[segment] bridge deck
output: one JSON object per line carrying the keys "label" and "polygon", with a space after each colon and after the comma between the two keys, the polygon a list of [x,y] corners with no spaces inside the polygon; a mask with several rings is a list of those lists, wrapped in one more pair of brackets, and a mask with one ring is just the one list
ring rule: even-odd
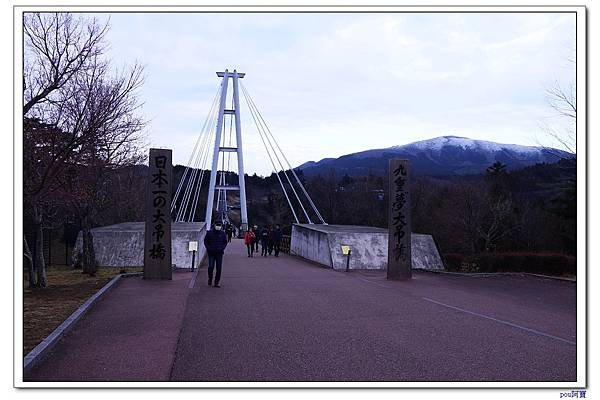
{"label": "bridge deck", "polygon": [[[575,284],[522,276],[469,277],[416,273],[411,282],[387,281],[383,271],[342,273],[323,268],[289,256],[248,259],[241,241],[235,240],[228,248],[225,257],[221,289],[206,286],[206,267],[202,268],[193,288],[188,288],[192,274],[180,272],[172,283],[148,282],[134,278],[126,279],[100,302],[58,346],[54,354],[29,376],[29,380],[77,380],[272,381],[576,381],[575,310]],[[159,312],[139,312],[157,306]]]}

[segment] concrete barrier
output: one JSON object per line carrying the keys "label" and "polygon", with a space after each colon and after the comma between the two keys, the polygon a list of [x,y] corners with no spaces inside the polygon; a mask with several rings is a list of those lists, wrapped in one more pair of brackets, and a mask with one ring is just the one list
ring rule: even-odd
{"label": "concrete barrier", "polygon": [[[347,256],[343,255],[341,245],[348,245],[351,249],[349,269],[387,269],[388,230],[382,228],[346,225],[294,224],[292,230],[290,253],[334,269],[346,269]],[[411,233],[412,269],[443,270],[443,264],[434,241],[431,235]]]}
{"label": "concrete barrier", "polygon": [[[144,248],[144,222],[129,222],[119,224],[95,228],[92,231],[96,259],[100,267],[130,267],[143,266],[144,260],[143,254]],[[172,227],[172,262],[176,268],[191,268],[192,253],[188,251],[188,242],[193,241],[198,241],[198,249],[195,262],[197,266],[205,255],[205,250],[203,242],[206,231],[204,222],[173,222]],[[81,252],[82,246],[82,232],[79,232],[73,254],[75,255]]]}

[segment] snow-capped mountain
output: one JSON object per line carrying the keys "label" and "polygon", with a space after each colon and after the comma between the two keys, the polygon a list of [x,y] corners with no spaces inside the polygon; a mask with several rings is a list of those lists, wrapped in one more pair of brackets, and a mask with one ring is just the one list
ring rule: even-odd
{"label": "snow-capped mountain", "polygon": [[418,175],[462,175],[483,173],[494,162],[499,161],[506,165],[509,170],[519,168],[538,163],[552,163],[564,158],[574,158],[573,154],[553,148],[498,143],[455,136],[444,136],[389,148],[369,150],[343,156],[336,159],[332,158],[327,158],[317,162],[313,161],[306,162],[298,167],[307,175],[328,174],[357,176],[370,174],[381,175],[386,174],[389,158],[405,158],[411,161],[413,172]]}

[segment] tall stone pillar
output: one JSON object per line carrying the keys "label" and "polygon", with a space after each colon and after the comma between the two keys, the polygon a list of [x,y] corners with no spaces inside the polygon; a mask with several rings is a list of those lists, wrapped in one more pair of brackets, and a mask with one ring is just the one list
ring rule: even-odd
{"label": "tall stone pillar", "polygon": [[147,187],[144,254],[144,279],[172,279],[172,253],[171,230],[171,215],[170,211],[172,178],[172,151],[167,149],[150,149],[149,158],[149,166]]}
{"label": "tall stone pillar", "polygon": [[389,229],[387,279],[401,280],[402,279],[410,279],[412,275],[411,238],[410,200],[409,185],[409,160],[391,159],[389,162],[389,219],[388,223]]}

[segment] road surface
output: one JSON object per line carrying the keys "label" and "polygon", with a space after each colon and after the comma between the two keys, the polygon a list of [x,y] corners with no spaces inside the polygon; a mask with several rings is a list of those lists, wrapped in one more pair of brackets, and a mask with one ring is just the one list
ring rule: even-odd
{"label": "road surface", "polygon": [[227,249],[220,288],[207,287],[205,266],[195,280],[191,272],[177,272],[171,282],[150,282],[137,278],[126,278],[95,306],[57,346],[52,354],[25,379],[33,381],[425,381],[576,381],[576,292],[574,283],[527,276],[502,276],[474,277],[416,272],[412,281],[387,281],[384,271],[340,272],[318,266],[292,256],[247,258],[242,241],[234,240]]}

